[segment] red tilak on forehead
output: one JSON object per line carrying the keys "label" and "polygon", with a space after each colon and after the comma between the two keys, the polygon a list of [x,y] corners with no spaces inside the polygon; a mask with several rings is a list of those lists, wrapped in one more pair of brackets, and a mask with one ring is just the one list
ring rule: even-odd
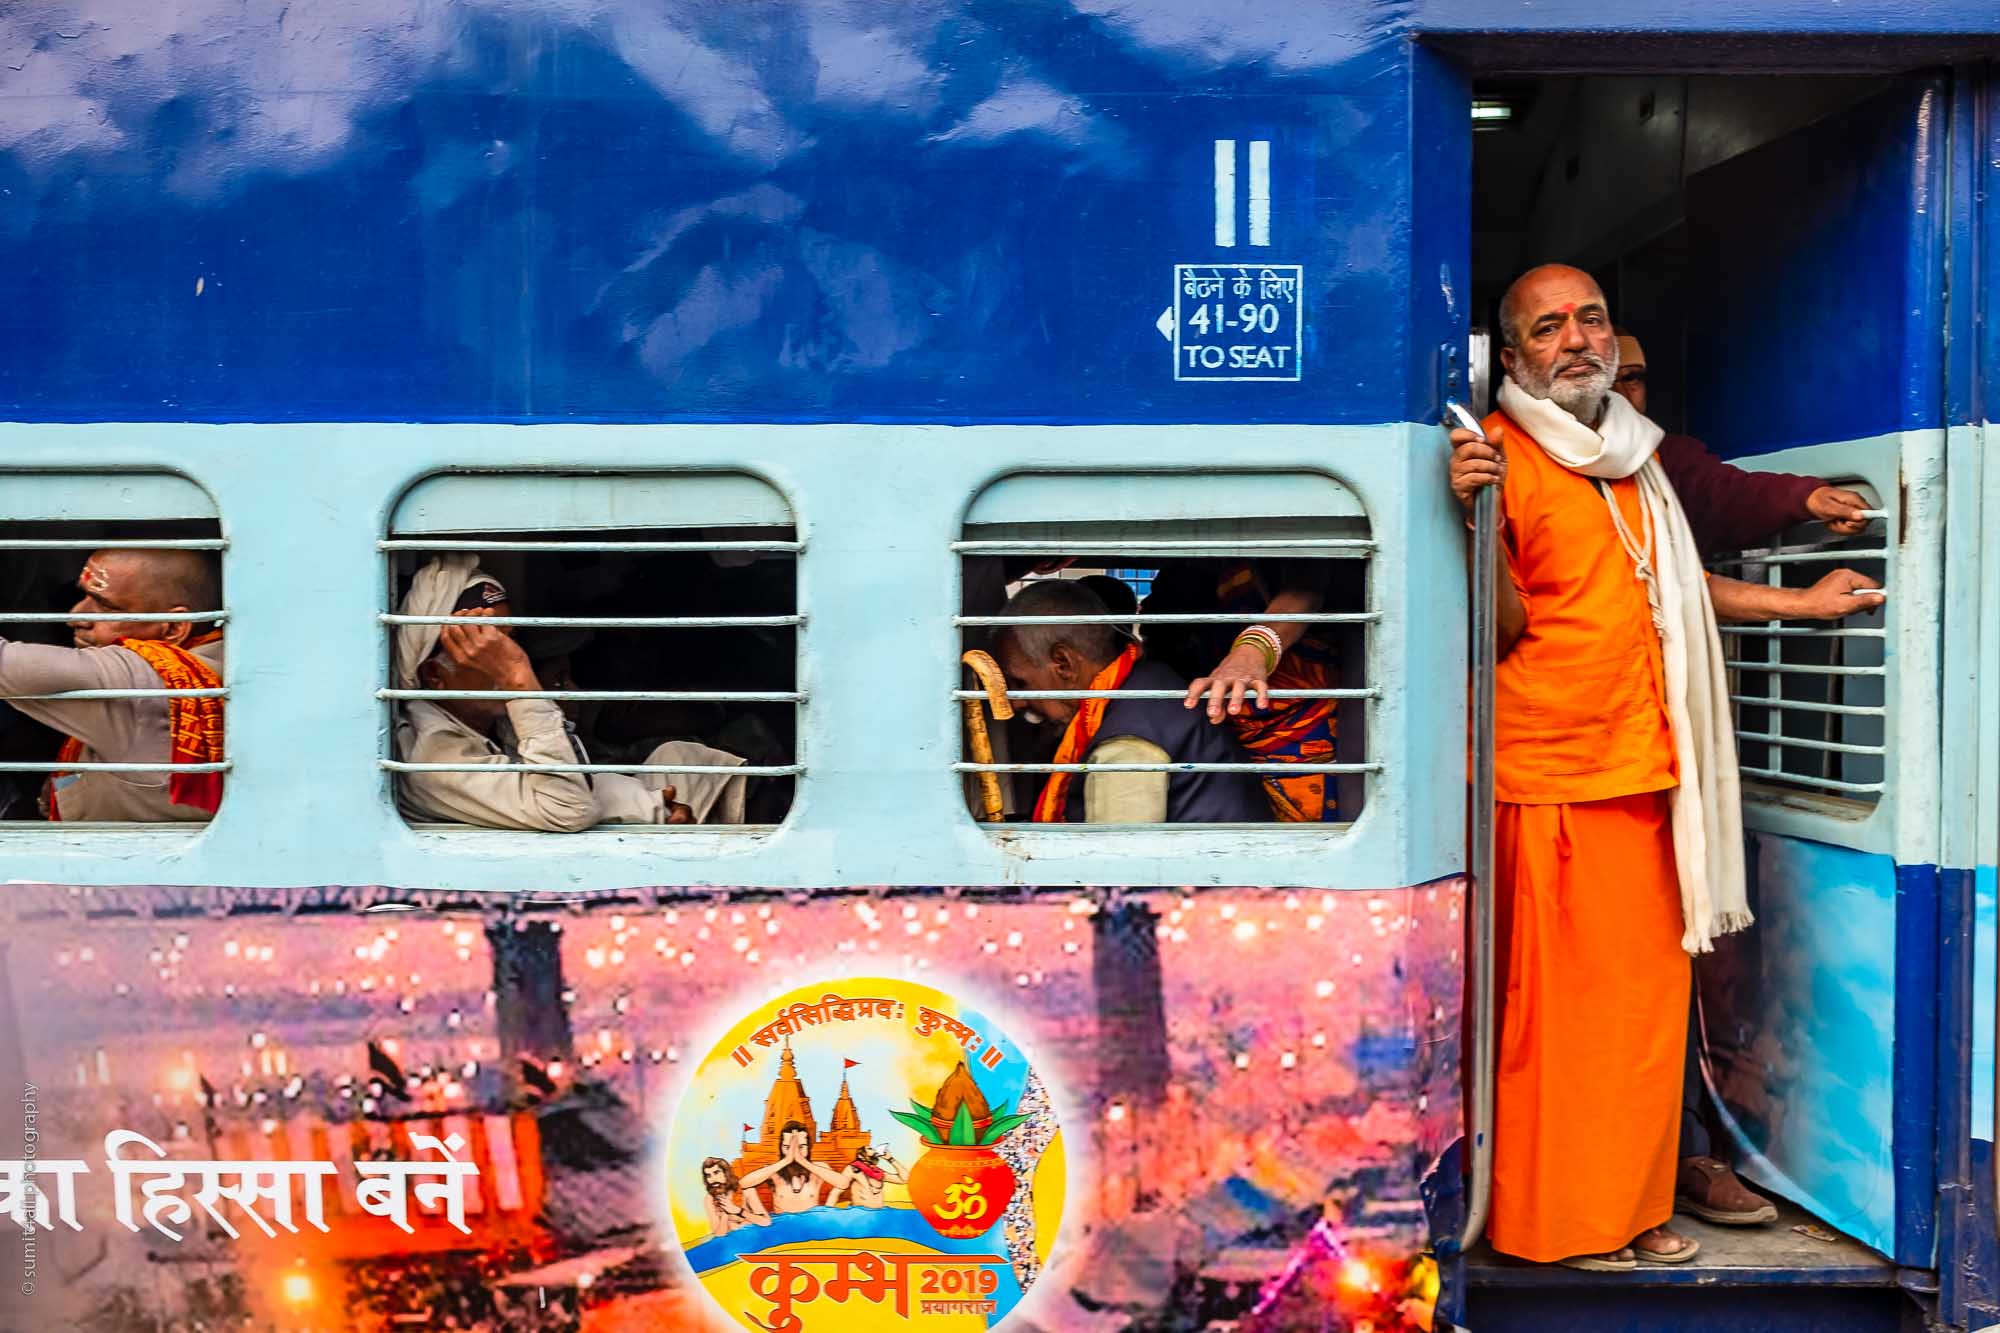
{"label": "red tilak on forehead", "polygon": [[1566,316],[1572,314],[1576,308],[1576,303],[1572,302],[1558,307],[1558,312]]}

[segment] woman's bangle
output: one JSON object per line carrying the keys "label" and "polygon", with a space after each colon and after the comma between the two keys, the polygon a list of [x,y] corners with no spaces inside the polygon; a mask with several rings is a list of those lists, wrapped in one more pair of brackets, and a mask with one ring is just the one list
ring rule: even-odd
{"label": "woman's bangle", "polygon": [[1265,660],[1267,674],[1274,671],[1284,652],[1284,645],[1277,632],[1268,625],[1256,624],[1245,628],[1233,642],[1232,648],[1248,643],[1256,647]]}

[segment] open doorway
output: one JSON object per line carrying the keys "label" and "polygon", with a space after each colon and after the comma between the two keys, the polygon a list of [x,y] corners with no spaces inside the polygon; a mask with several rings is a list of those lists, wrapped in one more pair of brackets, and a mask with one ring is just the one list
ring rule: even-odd
{"label": "open doorway", "polygon": [[[1937,607],[1917,573],[1939,559],[1938,539],[1899,483],[1930,472],[1942,407],[1943,272],[1937,200],[1945,109],[1941,80],[1924,76],[1621,75],[1484,76],[1473,83],[1473,322],[1496,332],[1499,299],[1515,275],[1538,262],[1572,263],[1598,279],[1617,323],[1644,347],[1647,412],[1669,432],[1699,436],[1724,458],[1858,488],[1880,509],[1867,550],[1822,551],[1824,534],[1785,529],[1760,536],[1773,582],[1827,559],[1888,573],[1890,609],[1829,632],[1792,624],[1770,629],[1769,660],[1726,649],[1737,702],[1759,710],[1738,718],[1746,777],[1768,778],[1747,815],[1755,928],[1702,961],[1700,987],[1706,1052],[1699,1115],[1715,1146],[1784,1210],[1775,1228],[1703,1228],[1700,1267],[1810,1269],[1845,1263],[1872,1285],[1893,1284],[1893,1261],[1928,1267],[1932,1251],[1934,1075],[1908,994],[1935,985],[1919,935],[1934,904],[1898,888],[1899,866],[1922,867],[1930,850],[1895,809],[1920,806],[1929,776],[1897,763],[1897,740],[1935,727],[1935,699],[1898,686]],[[1829,1228],[1854,1241],[1823,1242],[1799,1228]],[[1821,731],[1795,729],[1808,714]]]}
{"label": "open doorway", "polygon": [[1649,414],[1671,433],[1688,430],[1688,352],[1691,322],[1703,310],[1688,215],[1689,182],[1704,173],[1889,90],[1895,80],[1884,76],[1572,75],[1481,78],[1474,87],[1473,289],[1480,324],[1492,328],[1499,299],[1513,277],[1536,262],[1565,262],[1590,271],[1602,286],[1619,323],[1642,341],[1648,364]]}

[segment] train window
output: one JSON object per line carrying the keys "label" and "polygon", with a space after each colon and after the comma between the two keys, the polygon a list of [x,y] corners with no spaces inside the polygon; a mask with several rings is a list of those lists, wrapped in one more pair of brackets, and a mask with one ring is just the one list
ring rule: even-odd
{"label": "train window", "polygon": [[135,472],[8,472],[0,484],[0,699],[0,820],[141,824],[205,822],[218,810],[225,786],[223,634],[227,618],[221,580],[223,541],[214,500],[194,482],[173,474]]}
{"label": "train window", "polygon": [[[1810,793],[1822,808],[1861,816],[1878,804],[1884,790],[1888,752],[1889,690],[1885,609],[1879,609],[1834,624],[1778,622],[1724,628],[1725,655],[1731,675],[1741,766],[1748,793]],[[1719,573],[1788,588],[1809,586],[1835,567],[1847,567],[1889,585],[1887,537],[1879,520],[1858,537],[1830,538],[1817,526],[1795,530],[1773,546],[1748,550],[1713,563]]]}
{"label": "train window", "polygon": [[[961,559],[962,611],[956,622],[969,668],[955,699],[966,720],[959,763],[973,817],[989,822],[1155,824],[1185,829],[1198,825],[1348,824],[1358,816],[1381,766],[1368,758],[1368,711],[1378,673],[1371,669],[1370,527],[1356,496],[1330,475],[1302,472],[1023,473],[1001,479],[976,497],[955,550]],[[1237,651],[1269,673],[1270,709],[1246,706],[1215,725],[1183,703],[1190,681],[1211,675]]]}
{"label": "train window", "polygon": [[566,832],[616,824],[621,830],[775,826],[790,806],[798,762],[798,554],[801,548],[786,500],[764,481],[740,473],[455,474],[427,478],[403,496],[382,546],[388,557],[387,661],[388,769],[399,806],[409,823]]}

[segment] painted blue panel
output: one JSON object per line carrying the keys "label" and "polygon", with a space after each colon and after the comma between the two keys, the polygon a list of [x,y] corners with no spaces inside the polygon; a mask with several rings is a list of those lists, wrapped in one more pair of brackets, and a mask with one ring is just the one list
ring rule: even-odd
{"label": "painted blue panel", "polygon": [[1688,428],[1724,455],[1756,454],[1803,443],[1943,425],[1943,293],[1938,207],[1944,126],[1943,97],[1935,81],[1916,81],[1689,178],[1685,203],[1693,272],[1704,274],[1703,291],[1688,316]]}
{"label": "painted blue panel", "polygon": [[[0,128],[0,413],[31,419],[1223,420],[1392,421],[1406,416],[1411,47],[1360,23],[1359,3],[1222,26],[1183,3],[1089,6],[1079,15],[935,0],[891,7],[790,0],[759,6],[757,22],[711,0],[441,7],[412,19],[403,5],[346,6],[327,24],[243,14],[218,42],[207,9],[169,3],[139,31],[121,0],[15,6],[14,86]],[[1299,384],[1176,383],[1156,319],[1171,302],[1173,264],[1230,260],[1305,266],[1305,377]],[[1235,140],[1237,245],[1217,244],[1215,140]],[[1250,142],[1270,144],[1269,244],[1256,244]]]}
{"label": "painted blue panel", "polygon": [[1753,834],[1753,930],[1725,939],[1701,968],[1702,999],[1713,1074],[1726,1121],[1749,1177],[1813,1210],[1830,1224],[1888,1255],[1895,1251],[1897,1206],[1896,1166],[1892,1133],[1897,1027],[1897,881],[1890,858],[1775,836]]}

